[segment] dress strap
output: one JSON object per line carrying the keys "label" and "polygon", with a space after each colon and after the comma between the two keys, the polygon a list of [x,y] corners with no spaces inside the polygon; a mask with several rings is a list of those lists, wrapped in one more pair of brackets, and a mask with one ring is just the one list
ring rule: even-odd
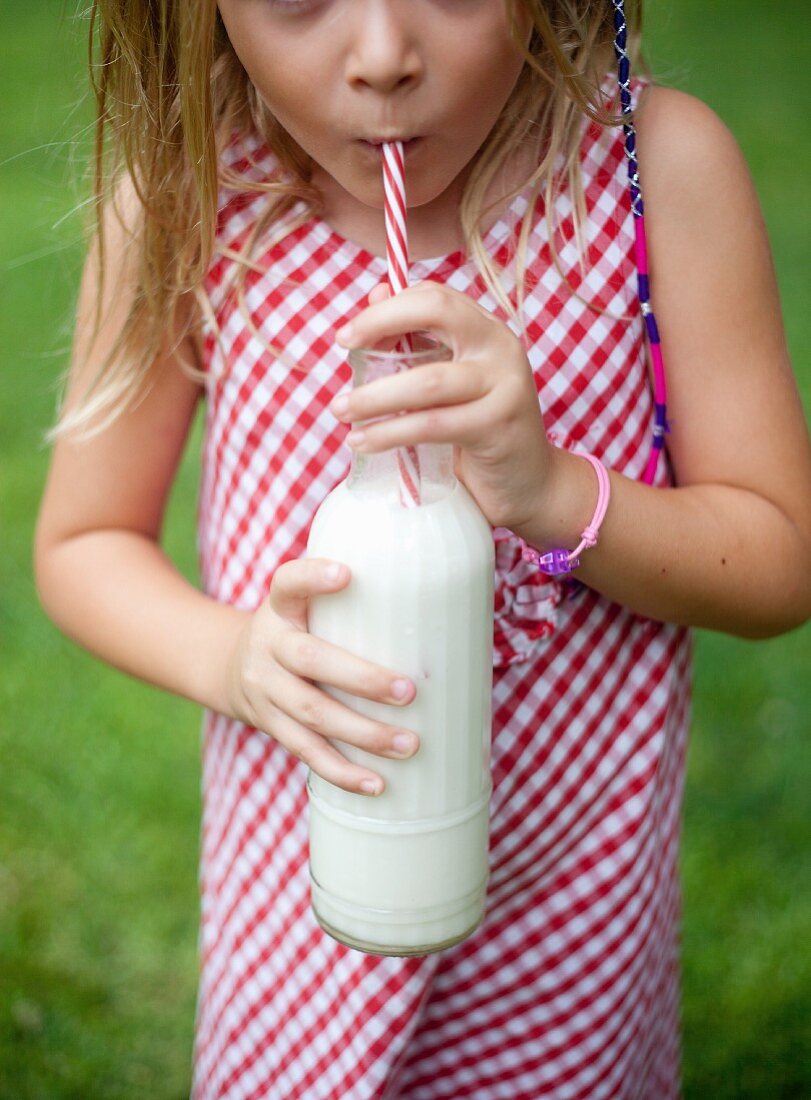
{"label": "dress strap", "polygon": [[614,45],[618,63],[618,79],[624,124],[625,148],[628,165],[628,175],[635,234],[635,253],[637,272],[638,296],[650,349],[654,391],[654,421],[652,446],[643,478],[644,483],[652,484],[655,477],[659,456],[665,445],[664,435],[670,430],[666,412],[666,387],[664,363],[658,327],[650,298],[650,286],[644,208],[636,152],[636,141],[630,85],[630,61],[627,51],[627,26],[624,10],[624,0],[613,0],[614,10],[615,41]]}

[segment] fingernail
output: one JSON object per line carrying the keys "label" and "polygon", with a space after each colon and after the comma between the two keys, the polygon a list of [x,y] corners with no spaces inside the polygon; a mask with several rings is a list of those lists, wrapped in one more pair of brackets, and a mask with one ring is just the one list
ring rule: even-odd
{"label": "fingernail", "polygon": [[415,740],[412,734],[405,733],[394,735],[392,740],[392,744],[394,748],[398,753],[409,754],[415,749]]}
{"label": "fingernail", "polygon": [[379,794],[382,788],[378,782],[367,779],[362,781],[361,780],[360,788],[366,793],[374,795]]}
{"label": "fingernail", "polygon": [[391,688],[393,696],[398,699],[403,699],[407,697],[410,692],[410,684],[407,680],[399,679],[394,681]]}
{"label": "fingernail", "polygon": [[341,343],[346,343],[351,340],[354,332],[352,324],[351,323],[345,325],[336,332],[336,339]]}
{"label": "fingernail", "polygon": [[335,582],[341,577],[342,571],[341,565],[337,564],[330,564],[325,568],[324,573],[326,579],[330,582]]}
{"label": "fingernail", "polygon": [[349,406],[349,398],[345,395],[338,396],[332,401],[331,406],[333,413],[340,415],[346,412]]}

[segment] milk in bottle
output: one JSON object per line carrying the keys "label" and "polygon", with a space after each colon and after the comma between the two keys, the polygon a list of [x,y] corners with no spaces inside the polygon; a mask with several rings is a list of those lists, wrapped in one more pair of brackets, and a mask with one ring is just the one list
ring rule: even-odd
{"label": "milk in bottle", "polygon": [[[349,792],[309,773],[311,901],[317,920],[328,933],[349,946],[379,955],[422,955],[456,944],[472,933],[483,919],[488,868],[494,557],[492,529],[465,488],[454,476],[451,445],[419,444],[420,506],[401,504],[396,451],[372,455],[353,454],[350,475],[323,501],[312,522],[306,555],[346,563],[352,578],[344,590],[310,600],[309,633],[415,681],[417,696],[406,708],[370,701],[325,685],[318,685],[358,713],[419,733],[420,749],[410,760],[389,760],[341,742],[333,742],[345,756],[382,774],[387,787],[377,798]],[[427,335],[413,335],[411,354],[360,349],[349,354],[356,387],[409,365],[450,358],[450,351]]]}

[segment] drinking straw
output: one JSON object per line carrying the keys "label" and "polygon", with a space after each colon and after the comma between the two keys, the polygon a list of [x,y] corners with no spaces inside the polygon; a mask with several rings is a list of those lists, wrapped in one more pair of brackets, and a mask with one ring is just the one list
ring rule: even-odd
{"label": "drinking straw", "polygon": [[[383,174],[388,280],[392,294],[396,294],[408,287],[408,264],[407,217],[403,142],[382,143]],[[413,508],[421,505],[421,478],[418,452],[416,446],[404,446],[396,450],[400,502],[403,507]],[[398,350],[406,354],[414,351],[409,335],[404,335],[398,345]]]}

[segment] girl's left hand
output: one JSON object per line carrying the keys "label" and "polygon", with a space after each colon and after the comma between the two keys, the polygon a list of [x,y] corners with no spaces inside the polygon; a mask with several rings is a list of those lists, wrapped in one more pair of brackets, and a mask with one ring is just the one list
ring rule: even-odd
{"label": "girl's left hand", "polygon": [[350,433],[346,441],[356,451],[371,453],[424,442],[453,443],[456,473],[493,527],[519,528],[531,518],[552,471],[555,450],[548,441],[531,367],[520,341],[505,324],[462,293],[427,280],[391,297],[387,285],[376,287],[369,296],[370,306],[337,333],[338,343],[347,348],[373,347],[385,339],[425,330],[450,347],[454,358],[405,370],[392,377],[375,380],[335,399],[329,407],[340,421],[356,423],[381,417],[389,418]]}

